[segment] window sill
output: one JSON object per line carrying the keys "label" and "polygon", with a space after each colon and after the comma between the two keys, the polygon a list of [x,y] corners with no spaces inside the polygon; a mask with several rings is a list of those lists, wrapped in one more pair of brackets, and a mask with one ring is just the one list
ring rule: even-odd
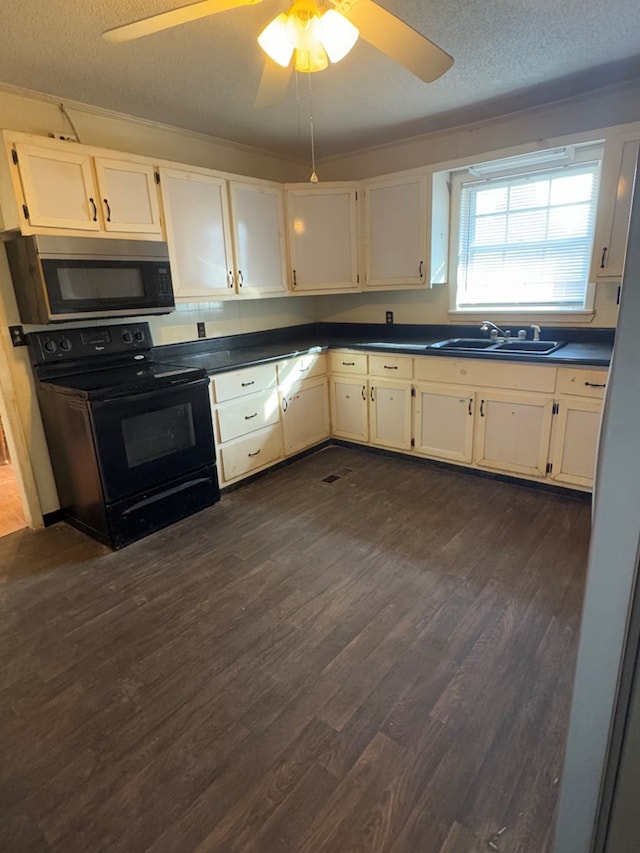
{"label": "window sill", "polygon": [[595,316],[595,311],[586,309],[560,311],[560,310],[520,309],[516,310],[500,308],[477,309],[457,309],[448,311],[448,316],[480,321],[498,316],[502,322],[516,323],[521,322],[529,322],[533,320],[562,323],[590,323]]}

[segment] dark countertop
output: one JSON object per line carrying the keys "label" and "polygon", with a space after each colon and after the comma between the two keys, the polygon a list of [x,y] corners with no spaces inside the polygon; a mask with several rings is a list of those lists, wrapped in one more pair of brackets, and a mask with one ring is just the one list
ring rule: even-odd
{"label": "dark countertop", "polygon": [[[472,336],[450,327],[444,335],[439,327],[413,327],[393,328],[393,335],[388,334],[385,326],[376,327],[334,324],[320,324],[290,329],[284,329],[157,347],[156,352],[158,360],[205,368],[208,374],[213,374],[312,352],[322,352],[332,348],[349,348],[372,352],[390,352],[431,357],[465,358],[541,364],[609,367],[613,348],[612,335],[600,334],[603,330],[594,330],[594,340],[569,340],[564,346],[547,356],[529,353],[521,355],[482,351],[474,352],[456,352],[427,349],[428,345],[452,337]],[[553,329],[553,340],[566,340],[568,336],[586,338],[585,331]]]}

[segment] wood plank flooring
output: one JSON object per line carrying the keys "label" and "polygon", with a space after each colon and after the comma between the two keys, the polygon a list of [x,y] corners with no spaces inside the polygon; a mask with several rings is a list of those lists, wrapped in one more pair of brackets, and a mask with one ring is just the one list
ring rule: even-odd
{"label": "wood plank flooring", "polygon": [[[247,851],[301,853],[472,853],[494,847],[506,853],[550,852],[570,697],[589,535],[589,502],[344,448],[329,448],[225,496],[217,506],[114,554],[63,524],[39,532],[21,531],[0,540],[0,737],[3,755],[0,773],[0,850],[36,853],[170,853]],[[342,475],[330,485],[322,480],[334,472]]]}

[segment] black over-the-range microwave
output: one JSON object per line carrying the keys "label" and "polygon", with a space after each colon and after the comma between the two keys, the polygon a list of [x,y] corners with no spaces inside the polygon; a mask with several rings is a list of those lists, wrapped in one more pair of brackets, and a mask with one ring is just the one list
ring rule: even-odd
{"label": "black over-the-range microwave", "polygon": [[167,245],[163,242],[83,237],[39,235],[9,239],[5,245],[22,323],[38,324],[83,319],[146,315],[168,313],[175,308]]}

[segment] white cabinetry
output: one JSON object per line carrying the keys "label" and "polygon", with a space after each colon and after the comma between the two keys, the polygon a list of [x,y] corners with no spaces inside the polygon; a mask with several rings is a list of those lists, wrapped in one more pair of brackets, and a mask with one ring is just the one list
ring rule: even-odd
{"label": "white cabinetry", "polygon": [[233,293],[234,280],[230,220],[225,180],[211,175],[161,168],[160,173],[165,218],[174,289],[177,298],[198,299],[218,299]]}
{"label": "white cabinetry", "polygon": [[338,437],[359,442],[367,442],[369,437],[367,396],[368,392],[368,383],[366,378],[334,376],[330,380],[330,395],[332,434]]}
{"label": "white cabinetry", "polygon": [[418,384],[416,388],[414,419],[415,451],[420,454],[455,462],[472,463],[473,445],[475,402],[475,390],[461,386]]}
{"label": "white cabinetry", "polygon": [[19,225],[24,234],[53,232],[74,233],[92,232],[108,236],[124,236],[158,240],[163,237],[154,168],[150,163],[133,159],[94,156],[92,149],[52,140],[48,143],[14,142],[11,147],[11,158],[19,178],[13,180],[24,216]]}
{"label": "white cabinetry", "polygon": [[305,380],[296,384],[287,392],[282,395],[282,418],[285,455],[291,455],[327,439],[331,434],[327,381],[324,377]]}
{"label": "white cabinetry", "polygon": [[600,195],[598,205],[596,231],[590,281],[621,281],[625,256],[631,203],[635,173],[639,150],[640,132],[611,137],[606,143],[602,169]]}
{"label": "white cabinetry", "polygon": [[370,409],[370,433],[369,440],[371,444],[393,449],[410,451],[412,434],[411,411],[412,398],[411,384],[371,378],[369,391]]}
{"label": "white cabinetry", "polygon": [[562,484],[574,485],[588,488],[592,488],[601,416],[602,406],[599,401],[566,397],[560,397],[556,403],[557,415],[555,424],[551,458],[551,478]]}
{"label": "white cabinetry", "polygon": [[279,405],[275,364],[265,364],[217,375],[213,378],[211,387],[218,468],[220,483],[224,486],[271,466],[283,457],[282,429],[279,418]]}
{"label": "white cabinetry", "polygon": [[476,420],[476,438],[475,463],[481,467],[503,472],[521,474],[534,477],[544,477],[546,473],[553,412],[553,399],[542,395],[509,393],[483,389],[478,395],[478,410]]}
{"label": "white cabinetry", "polygon": [[367,181],[362,184],[364,206],[366,274],[365,287],[387,289],[393,286],[423,286],[429,283],[427,264],[429,251],[427,238],[429,226],[427,211],[428,178],[426,173],[414,175]]}
{"label": "white cabinetry", "polygon": [[292,288],[297,293],[359,290],[357,217],[356,213],[357,185],[339,183],[310,188],[309,185],[287,185],[286,194]]}
{"label": "white cabinetry", "polygon": [[286,230],[283,191],[281,187],[258,182],[231,180],[229,186],[235,263],[234,276],[238,294],[249,298],[283,295],[287,292]]}

